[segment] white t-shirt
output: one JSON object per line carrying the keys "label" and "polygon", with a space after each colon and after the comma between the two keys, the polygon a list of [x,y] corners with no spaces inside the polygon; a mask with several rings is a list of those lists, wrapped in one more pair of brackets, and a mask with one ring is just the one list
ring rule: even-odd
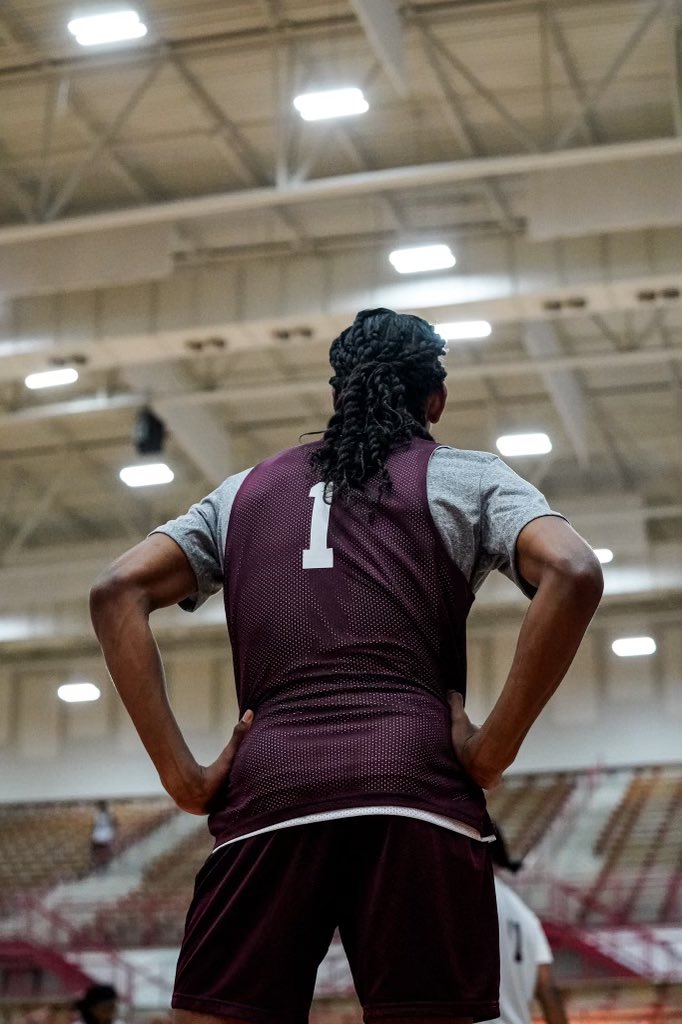
{"label": "white t-shirt", "polygon": [[496,877],[495,882],[499,928],[500,950],[500,1017],[496,1019],[503,1024],[529,1024],[531,1017],[530,1009],[536,986],[539,965],[553,963],[552,953],[538,917],[529,909],[512,889]]}
{"label": "white t-shirt", "polygon": [[91,836],[91,842],[98,844],[109,844],[113,842],[115,838],[115,825],[110,813],[105,810],[96,810]]}

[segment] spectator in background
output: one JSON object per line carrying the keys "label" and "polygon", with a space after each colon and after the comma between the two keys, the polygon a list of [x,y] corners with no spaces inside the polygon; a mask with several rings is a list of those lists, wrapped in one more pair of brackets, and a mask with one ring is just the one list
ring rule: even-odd
{"label": "spectator in background", "polygon": [[113,852],[117,829],[116,820],[109,809],[107,801],[101,800],[97,803],[91,835],[91,848],[92,866],[95,871],[103,869],[110,862]]}
{"label": "spectator in background", "polygon": [[83,998],[75,1004],[83,1024],[113,1024],[117,1017],[118,1003],[118,994],[115,988],[109,985],[96,984],[87,989]]}
{"label": "spectator in background", "polygon": [[503,834],[495,824],[496,839],[490,846],[491,858],[495,867],[495,887],[498,915],[500,954],[500,1016],[497,1020],[502,1024],[530,1024],[532,1003],[534,996],[540,1004],[546,1024],[567,1024],[567,1018],[561,994],[556,985],[552,969],[553,955],[539,919],[511,888],[499,877],[499,868],[516,874],[523,862],[510,859]]}

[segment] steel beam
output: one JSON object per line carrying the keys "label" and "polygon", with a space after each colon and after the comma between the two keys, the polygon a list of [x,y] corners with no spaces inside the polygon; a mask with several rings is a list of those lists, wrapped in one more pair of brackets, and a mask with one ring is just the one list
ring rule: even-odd
{"label": "steel beam", "polygon": [[[441,65],[441,59],[432,35],[422,25],[421,36],[432,70],[445,101],[449,124],[466,156],[480,158],[485,156],[478,134],[468,120],[461,100]],[[513,217],[505,196],[496,181],[485,179],[482,183],[485,194],[494,211],[497,218],[506,230],[513,227]]]}
{"label": "steel beam", "polygon": [[[119,409],[140,408],[149,397],[160,418],[167,419],[170,407],[206,407],[216,404],[272,402],[309,396],[324,398],[328,393],[328,386],[324,378],[291,380],[272,384],[262,383],[252,387],[230,387],[196,390],[185,374],[180,373],[172,366],[139,365],[123,374],[131,391],[108,397],[75,400],[30,407],[0,414],[0,426],[10,426],[73,415],[87,415]],[[460,364],[451,367],[451,371],[458,381],[484,378],[551,375],[566,371],[601,369],[605,367],[629,367],[682,363],[682,345],[672,348],[665,345],[638,350],[614,350],[520,360],[505,360]],[[221,473],[225,464],[226,438],[223,430],[219,428],[218,449],[216,461]]]}
{"label": "steel beam", "polygon": [[[587,428],[588,424],[588,401],[585,391],[573,369],[543,371],[541,376],[575,453],[578,463],[583,469],[588,467],[590,459]],[[562,350],[554,325],[546,321],[534,321],[523,324],[522,337],[524,348],[535,364],[536,360],[542,362],[560,357]]]}
{"label": "steel beam", "polygon": [[588,112],[594,111],[597,105],[609,88],[623,65],[627,60],[658,16],[665,12],[667,0],[654,0],[638,21],[634,29],[623,46],[614,57],[604,74],[591,90],[585,92],[580,109],[575,119],[570,122],[558,134],[554,142],[554,148],[558,150],[567,145],[579,129]]}
{"label": "steel beam", "polygon": [[498,114],[507,127],[527,152],[537,152],[539,148],[538,142],[528,131],[511,113],[501,101],[496,93],[485,85],[460,58],[447,47],[429,27],[421,22],[421,31],[428,39],[433,48],[451,68],[461,75],[479,97],[489,104]]}
{"label": "steel beam", "polygon": [[262,187],[168,201],[144,206],[70,217],[48,223],[0,227],[0,243],[47,237],[58,237],[85,232],[99,232],[111,227],[163,222],[167,223],[250,210],[288,207],[316,201],[441,185],[526,174],[536,170],[593,165],[605,162],[649,158],[682,152],[682,139],[669,137],[591,147],[577,147],[559,151],[447,161],[320,178],[284,187]]}
{"label": "steel beam", "polygon": [[402,18],[394,0],[349,0],[373,50],[398,94],[403,97],[407,96],[409,90],[406,72],[405,47]]}
{"label": "steel beam", "polygon": [[678,0],[669,0],[666,13],[668,29],[671,106],[673,121],[677,135],[682,135],[682,6]]}
{"label": "steel beam", "polygon": [[553,42],[562,62],[566,75],[577,100],[582,121],[584,125],[588,141],[595,143],[603,142],[605,137],[603,129],[595,112],[589,103],[585,86],[579,75],[575,60],[568,44],[554,7],[554,0],[550,0],[545,9],[547,13],[547,20]]}
{"label": "steel beam", "polygon": [[132,93],[115,119],[102,135],[98,137],[87,156],[72,171],[47,211],[46,220],[54,220],[73,196],[86,171],[107,147],[110,142],[145,95],[161,69],[161,61],[157,59],[142,80]]}
{"label": "steel beam", "polygon": [[[247,173],[251,180],[261,185],[267,185],[268,177],[261,165],[259,157],[239,128],[226,114],[182,58],[175,54],[171,54],[169,59],[195,100],[214,123],[216,130],[220,132],[229,146],[229,156],[233,157],[236,153],[240,163]],[[300,241],[301,233],[299,228],[288,211],[279,208],[275,213],[291,236]]]}

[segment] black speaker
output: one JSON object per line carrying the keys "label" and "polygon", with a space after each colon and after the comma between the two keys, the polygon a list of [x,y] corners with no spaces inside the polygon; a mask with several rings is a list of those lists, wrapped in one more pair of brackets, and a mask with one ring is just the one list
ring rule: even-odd
{"label": "black speaker", "polygon": [[164,424],[150,409],[146,408],[139,412],[136,418],[133,434],[133,443],[138,454],[156,454],[162,452],[166,431]]}

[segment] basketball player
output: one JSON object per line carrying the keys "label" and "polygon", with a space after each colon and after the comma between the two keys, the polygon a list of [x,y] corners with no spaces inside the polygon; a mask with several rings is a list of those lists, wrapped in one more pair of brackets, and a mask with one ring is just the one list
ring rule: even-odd
{"label": "basketball player", "polygon": [[[603,576],[593,552],[537,491],[493,455],[438,446],[429,433],[446,405],[444,341],[420,318],[378,309],[361,312],[331,345],[333,412],[322,440],[292,448],[226,480],[216,491],[119,558],[92,587],[91,604],[94,624],[113,679],[165,787],[181,809],[208,817],[216,847],[197,878],[178,966],[173,1002],[177,1024],[243,1021],[259,1024],[305,1024],[318,967],[338,927],[367,1021],[465,1023],[497,1017],[498,960],[493,876],[486,843],[492,833],[482,789],[497,782],[568,667],[600,599]],[[167,701],[163,669],[148,621],[151,611],[178,602],[189,611],[223,588],[241,718],[227,747],[209,767],[196,764]],[[499,701],[479,730],[469,722],[463,707],[466,681],[465,624],[475,591],[493,568],[503,571],[532,599]]]}
{"label": "basketball player", "polygon": [[540,1004],[546,1024],[568,1024],[562,997],[555,981],[552,969],[553,955],[539,919],[500,876],[499,869],[515,873],[522,867],[522,862],[510,859],[501,828],[495,826],[495,840],[490,846],[490,853],[495,869],[495,888],[498,916],[500,959],[500,1016],[494,1024],[531,1024],[531,1007],[534,996]]}

